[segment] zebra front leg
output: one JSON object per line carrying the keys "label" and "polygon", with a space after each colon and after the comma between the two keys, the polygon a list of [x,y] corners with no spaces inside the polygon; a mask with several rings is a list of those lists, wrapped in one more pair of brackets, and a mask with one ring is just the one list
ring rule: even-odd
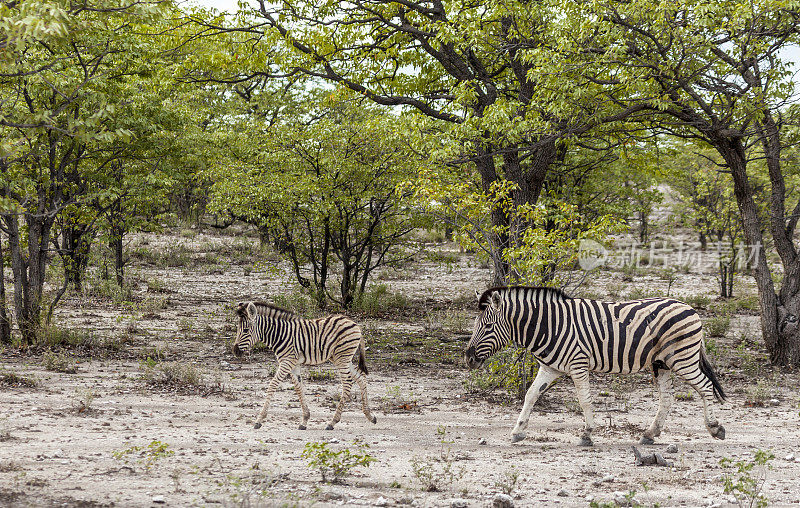
{"label": "zebra front leg", "polygon": [[304,393],[302,379],[299,374],[297,366],[291,372],[292,380],[294,384],[295,390],[299,398],[302,412],[302,420],[299,426],[299,430],[306,430],[308,421],[310,417],[310,413],[304,397]]}
{"label": "zebra front leg", "polygon": [[671,377],[669,371],[662,369],[654,368],[654,380],[657,386],[659,393],[659,408],[650,426],[644,433],[640,441],[641,444],[647,445],[654,444],[654,439],[660,435],[665,419],[670,407],[673,398]]}
{"label": "zebra front leg", "polygon": [[279,363],[274,376],[267,387],[266,399],[254,425],[255,430],[261,427],[273,395],[279,384],[282,381],[289,375],[295,366],[295,362],[289,361],[284,361]]}
{"label": "zebra front leg", "polygon": [[532,409],[541,394],[545,392],[552,384],[557,379],[564,374],[543,364],[540,364],[537,374],[531,386],[527,391],[523,408],[512,431],[511,437],[513,443],[523,440],[526,436],[525,430],[527,427]]}
{"label": "zebra front leg", "polygon": [[585,421],[585,425],[583,433],[579,442],[579,446],[593,446],[591,435],[594,426],[592,402],[592,397],[590,389],[589,374],[588,370],[581,370],[571,374],[576,390],[579,403],[583,411]]}
{"label": "zebra front leg", "polygon": [[352,377],[355,379],[359,386],[361,392],[362,410],[368,421],[375,424],[377,420],[375,416],[371,414],[368,401],[367,386],[365,376],[360,372],[351,364],[349,367],[349,371]]}
{"label": "zebra front leg", "polygon": [[345,402],[350,398],[350,392],[352,384],[352,379],[349,373],[349,368],[345,365],[336,365],[336,369],[339,375],[341,386],[341,394],[340,399],[337,405],[335,413],[332,419],[326,427],[326,430],[333,430],[335,424],[339,422],[341,417]]}

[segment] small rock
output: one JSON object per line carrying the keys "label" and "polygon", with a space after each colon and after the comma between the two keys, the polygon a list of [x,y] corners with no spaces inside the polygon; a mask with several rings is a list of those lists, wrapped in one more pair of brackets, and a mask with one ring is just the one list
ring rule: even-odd
{"label": "small rock", "polygon": [[783,459],[790,462],[794,461],[795,457],[794,453],[790,453]]}
{"label": "small rock", "polygon": [[562,489],[558,491],[557,496],[562,497],[566,497],[569,495],[567,491],[564,489]]}
{"label": "small rock", "polygon": [[586,495],[584,499],[586,502],[591,504],[595,499],[594,495],[588,494],[590,495]]}
{"label": "small rock", "polygon": [[478,441],[478,445],[487,445],[487,442],[485,438],[480,438]]}
{"label": "small rock", "polygon": [[397,499],[397,504],[402,505],[410,505],[414,503],[414,501],[413,497],[405,496],[406,497],[401,497],[398,501]]}
{"label": "small rock", "polygon": [[677,444],[673,444],[675,443],[668,445],[668,447],[666,449],[666,453],[676,453],[678,452],[678,448]]}
{"label": "small rock", "polygon": [[776,406],[780,405],[780,401],[777,399],[771,399],[770,398],[769,403],[772,406]]}
{"label": "small rock", "polygon": [[462,499],[452,499],[450,503],[450,507],[453,508],[468,508],[469,504],[468,500]]}
{"label": "small rock", "polygon": [[374,502],[374,506],[376,506],[383,507],[388,505],[388,501],[385,497],[381,496]]}
{"label": "small rock", "polygon": [[164,504],[165,502],[165,497],[162,495],[156,495],[152,497],[152,502],[156,504]]}
{"label": "small rock", "polygon": [[497,493],[493,496],[492,503],[492,508],[514,508],[514,502],[512,498],[508,495],[501,493]]}

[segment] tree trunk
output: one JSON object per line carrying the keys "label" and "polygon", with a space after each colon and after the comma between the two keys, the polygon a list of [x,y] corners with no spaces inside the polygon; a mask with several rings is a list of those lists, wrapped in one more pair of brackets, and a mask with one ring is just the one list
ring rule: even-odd
{"label": "tree trunk", "polygon": [[119,199],[108,209],[109,235],[108,244],[114,258],[115,279],[119,287],[123,287],[124,283],[124,268],[125,262],[123,248],[123,242],[125,231],[125,220],[121,210],[121,202]]}
{"label": "tree trunk", "polygon": [[9,318],[6,303],[4,255],[2,243],[2,236],[0,233],[0,343],[7,344],[11,343],[12,339],[11,334],[11,322]]}
{"label": "tree trunk", "polygon": [[[796,260],[787,259],[782,256],[785,272],[780,295],[776,293],[764,248],[763,236],[757,208],[746,170],[746,157],[741,141],[737,140],[718,143],[717,149],[725,160],[731,170],[734,182],[734,190],[741,216],[745,238],[755,256],[753,273],[758,289],[761,311],[761,320],[763,339],[773,365],[800,367],[800,327],[798,327],[798,315],[800,315],[800,269]],[[776,231],[776,225],[784,230],[782,222],[772,221],[773,236],[781,236],[781,230]],[[782,181],[782,176],[774,174],[771,170],[770,175],[773,182],[773,201],[777,176]],[[776,239],[776,248],[783,242],[783,248],[786,248],[785,238],[781,240]]]}
{"label": "tree trunk", "polygon": [[91,246],[92,241],[95,233],[89,225],[85,224],[74,224],[63,227],[62,231],[62,239],[61,252],[64,263],[64,272],[66,285],[72,287],[78,291],[82,291],[82,283],[85,272],[88,265]]}
{"label": "tree trunk", "polygon": [[[492,265],[492,286],[501,286],[507,284],[509,273],[509,265],[503,258],[503,253],[508,244],[508,218],[502,209],[496,207],[491,210],[491,225],[499,230],[488,233],[490,254]],[[491,185],[498,180],[493,156],[488,154],[491,150],[491,146],[487,151],[479,150],[479,157],[476,161],[476,166],[481,177],[482,189],[487,195],[491,192]]]}

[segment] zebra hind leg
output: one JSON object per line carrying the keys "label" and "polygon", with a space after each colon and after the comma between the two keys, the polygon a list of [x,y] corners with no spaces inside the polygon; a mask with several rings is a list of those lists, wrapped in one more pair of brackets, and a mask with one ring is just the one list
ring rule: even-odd
{"label": "zebra hind leg", "polygon": [[714,398],[714,389],[712,381],[702,370],[699,366],[699,362],[688,367],[681,369],[674,367],[673,371],[695,390],[700,396],[703,402],[705,424],[711,436],[721,440],[725,439],[725,429],[718,421],[714,414],[713,408]]}
{"label": "zebra hind leg", "polygon": [[284,361],[279,364],[273,377],[268,386],[264,404],[253,427],[258,430],[261,427],[264,420],[271,401],[271,399],[280,382],[284,380],[292,371],[295,366],[295,363],[291,361]]}
{"label": "zebra hind leg", "polygon": [[579,442],[579,446],[593,446],[593,442],[591,438],[591,434],[594,426],[592,402],[592,398],[590,389],[589,374],[588,370],[581,370],[571,374],[576,390],[579,403],[583,411],[585,420],[585,424],[583,433]]}
{"label": "zebra hind leg", "polygon": [[654,367],[654,381],[657,386],[659,393],[659,408],[650,426],[644,433],[640,441],[641,444],[650,445],[655,443],[654,439],[660,435],[665,419],[670,407],[673,397],[671,376],[669,371],[662,368]]}
{"label": "zebra hind leg", "polygon": [[341,395],[339,400],[333,417],[326,427],[326,430],[333,430],[335,424],[340,421],[344,405],[350,398],[350,392],[353,380],[350,375],[347,365],[335,364],[335,366],[339,376],[341,384]]}
{"label": "zebra hind leg", "polygon": [[295,390],[298,396],[300,402],[302,413],[302,419],[298,429],[302,430],[306,430],[308,421],[310,417],[310,413],[304,397],[304,392],[302,379],[299,374],[298,367],[292,370],[291,375]]}
{"label": "zebra hind leg", "polygon": [[376,418],[371,412],[369,407],[367,389],[367,383],[364,375],[360,372],[350,363],[349,372],[352,378],[356,381],[360,388],[362,405],[362,410],[368,421],[374,424],[378,421]]}

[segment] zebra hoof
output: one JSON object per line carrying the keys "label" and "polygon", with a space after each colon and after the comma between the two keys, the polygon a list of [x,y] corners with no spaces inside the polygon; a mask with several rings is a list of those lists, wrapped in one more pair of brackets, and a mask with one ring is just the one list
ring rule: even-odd
{"label": "zebra hoof", "polygon": [[724,440],[725,438],[725,430],[723,426],[722,425],[718,425],[715,427],[713,427],[709,429],[711,436],[717,439]]}
{"label": "zebra hoof", "polygon": [[520,432],[522,433],[512,434],[511,442],[514,443],[524,440],[526,437],[526,433],[524,432]]}
{"label": "zebra hoof", "polygon": [[260,429],[262,425],[261,423],[256,422],[254,425],[254,429]]}
{"label": "zebra hoof", "polygon": [[298,430],[305,430],[307,429],[306,425],[302,424],[300,424],[298,428],[300,429]]}
{"label": "zebra hoof", "polygon": [[328,424],[325,429],[326,430],[332,430],[334,429],[333,425],[329,424]]}
{"label": "zebra hoof", "polygon": [[582,436],[578,444],[579,446],[584,447],[589,447],[593,446],[593,442],[590,437],[586,436]]}
{"label": "zebra hoof", "polygon": [[652,445],[655,443],[653,438],[648,437],[643,435],[639,442],[640,444],[645,445]]}
{"label": "zebra hoof", "polygon": [[371,421],[372,424],[376,424],[377,422],[377,418],[374,416],[372,416]]}

